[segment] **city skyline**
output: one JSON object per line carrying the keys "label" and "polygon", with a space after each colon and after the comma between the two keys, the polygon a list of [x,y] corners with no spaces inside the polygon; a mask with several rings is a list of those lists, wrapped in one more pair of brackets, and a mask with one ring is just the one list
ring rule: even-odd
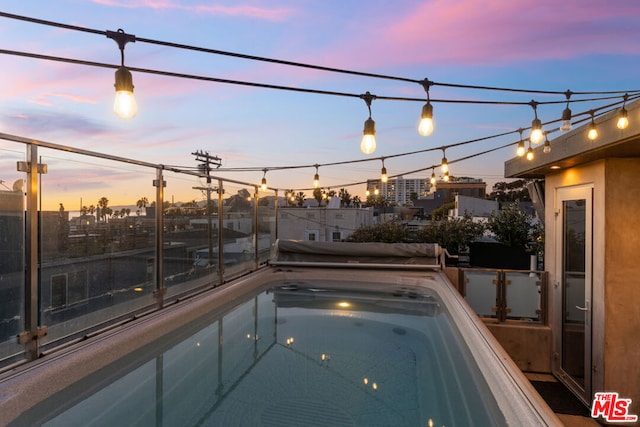
{"label": "city skyline", "polygon": [[[535,112],[525,103],[536,99],[538,116],[544,123],[559,119],[565,106],[561,95],[475,90],[435,84],[428,93],[433,100],[492,101],[496,104],[433,102],[435,129],[429,138],[418,135],[417,124],[423,103],[385,98],[425,99],[425,90],[420,84],[293,67],[136,42],[125,45],[124,64],[130,67],[283,87],[316,90],[320,93],[238,85],[132,72],[139,112],[136,118],[124,121],[113,114],[113,69],[3,55],[2,110],[0,114],[1,132],[118,156],[187,168],[197,166],[192,153],[202,149],[222,158],[222,168],[213,175],[258,184],[265,176],[270,187],[309,189],[317,168],[322,187],[336,190],[343,187],[364,199],[365,184],[348,186],[378,176],[382,162],[361,160],[384,157],[388,174],[425,179],[433,170],[409,173],[439,164],[443,154],[437,147],[454,146],[445,152],[449,161],[470,157],[452,165],[450,175],[482,178],[490,186],[503,178],[503,162],[515,155],[515,146],[497,149],[518,141],[516,130],[529,127]],[[638,90],[640,30],[636,24],[640,6],[626,1],[568,1],[560,4],[550,1],[495,1],[481,4],[471,1],[408,1],[392,6],[386,1],[367,2],[366,7],[345,2],[208,2],[134,1],[96,0],[87,2],[63,1],[33,7],[18,1],[5,1],[2,12],[93,29],[116,31],[120,28],[136,37],[340,69],[444,83],[550,91],[597,92]],[[0,49],[118,65],[121,59],[117,44],[105,37],[1,17]],[[362,99],[324,93],[363,94],[367,91],[379,97],[371,103],[371,115],[376,123],[377,150],[368,156],[359,152],[363,126],[370,113]],[[575,114],[616,101],[571,104]],[[73,173],[90,181],[96,177],[89,168]],[[131,191],[134,201],[152,190]],[[230,171],[239,168],[252,168],[250,172]],[[181,201],[193,199],[186,193]]]}

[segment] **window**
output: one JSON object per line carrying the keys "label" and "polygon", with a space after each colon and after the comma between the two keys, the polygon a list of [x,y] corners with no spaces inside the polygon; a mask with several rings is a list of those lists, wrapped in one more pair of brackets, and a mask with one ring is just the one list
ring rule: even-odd
{"label": "window", "polygon": [[306,230],[305,233],[305,240],[310,241],[317,241],[318,239],[318,231],[316,230]]}
{"label": "window", "polygon": [[341,241],[341,232],[337,231],[338,232],[333,231],[335,232],[332,232],[332,241],[336,242],[337,241]]}

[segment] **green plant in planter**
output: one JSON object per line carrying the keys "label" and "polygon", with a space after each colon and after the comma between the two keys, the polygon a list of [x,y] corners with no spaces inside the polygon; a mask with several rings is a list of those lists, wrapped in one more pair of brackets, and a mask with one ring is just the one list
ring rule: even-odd
{"label": "green plant in planter", "polygon": [[540,230],[534,226],[533,218],[518,207],[518,201],[508,205],[496,213],[492,213],[487,222],[487,229],[493,233],[498,241],[507,246],[517,248],[530,249],[529,243],[536,240],[540,234]]}

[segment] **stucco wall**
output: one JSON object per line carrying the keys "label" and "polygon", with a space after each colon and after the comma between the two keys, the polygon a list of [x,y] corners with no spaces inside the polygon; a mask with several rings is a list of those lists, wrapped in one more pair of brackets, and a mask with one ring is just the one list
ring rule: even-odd
{"label": "stucco wall", "polygon": [[607,159],[605,163],[605,228],[606,232],[605,249],[605,354],[604,362],[605,368],[604,386],[607,391],[617,391],[621,397],[627,397],[633,400],[632,414],[640,414],[640,222],[640,159]]}
{"label": "stucco wall", "polygon": [[593,391],[615,391],[625,398],[631,398],[633,402],[631,413],[640,414],[640,327],[640,207],[640,159],[608,159],[569,169],[547,176],[545,183],[545,266],[550,275],[551,293],[550,325],[554,325],[554,333],[559,335],[561,328],[562,290],[554,285],[561,283],[560,272],[561,266],[555,236],[562,232],[556,216],[561,207],[557,202],[557,188],[581,185],[593,185],[593,256],[592,273],[593,283],[592,306],[592,368]]}

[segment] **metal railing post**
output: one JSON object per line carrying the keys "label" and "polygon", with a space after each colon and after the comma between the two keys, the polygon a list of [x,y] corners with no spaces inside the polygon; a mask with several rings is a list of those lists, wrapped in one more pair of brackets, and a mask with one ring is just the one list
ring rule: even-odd
{"label": "metal railing post", "polygon": [[27,173],[26,194],[25,240],[25,297],[24,301],[25,321],[25,329],[18,337],[19,343],[24,344],[27,360],[36,360],[39,356],[39,337],[46,335],[46,328],[39,328],[39,297],[38,293],[39,277],[38,265],[39,253],[39,238],[38,173],[47,171],[41,169],[37,161],[38,149],[37,145],[27,144],[26,149],[27,162],[18,164],[18,170]]}
{"label": "metal railing post", "polygon": [[163,213],[164,193],[164,187],[167,185],[163,178],[163,173],[162,168],[156,168],[156,180],[153,181],[153,184],[156,188],[156,196],[155,247],[155,283],[156,287],[154,294],[159,308],[163,307],[166,290],[164,283],[164,223]]}

